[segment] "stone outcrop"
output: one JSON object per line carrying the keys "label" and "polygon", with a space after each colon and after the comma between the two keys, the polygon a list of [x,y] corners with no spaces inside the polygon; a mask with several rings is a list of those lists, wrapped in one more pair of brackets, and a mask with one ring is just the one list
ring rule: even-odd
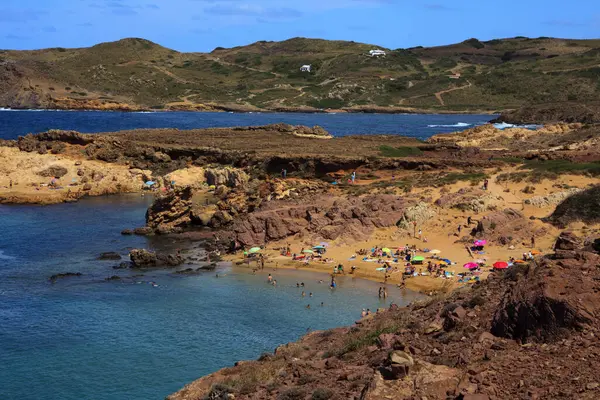
{"label": "stone outcrop", "polygon": [[148,268],[161,266],[174,267],[182,264],[184,261],[182,257],[178,255],[168,254],[158,254],[154,252],[143,249],[134,249],[130,251],[131,268]]}
{"label": "stone outcrop", "polygon": [[369,195],[361,198],[303,198],[298,200],[280,201],[274,201],[264,204],[260,209],[242,217],[234,220],[232,227],[228,229],[239,243],[248,246],[262,244],[299,234],[306,235],[327,240],[343,239],[355,241],[363,239],[372,233],[375,228],[382,228],[395,226],[404,214],[405,208],[409,205],[406,200],[393,195]]}
{"label": "stone outcrop", "polygon": [[205,177],[207,185],[221,186],[221,185],[232,188],[243,186],[248,183],[249,178],[247,174],[243,171],[239,169],[235,168],[225,167],[220,168],[209,168],[205,169]]}
{"label": "stone outcrop", "polygon": [[600,255],[588,251],[569,252],[564,251],[579,249],[582,242],[571,234],[562,234],[556,244],[557,250],[556,257],[559,261],[544,260],[537,266],[523,267],[521,279],[507,290],[494,316],[490,332],[497,336],[517,339],[523,343],[533,341],[552,342],[567,336],[573,331],[581,331],[587,326],[597,324],[600,307],[600,296],[595,279],[600,278]]}
{"label": "stone outcrop", "polygon": [[193,191],[191,187],[186,187],[181,189],[176,189],[156,198],[156,199],[147,211],[146,216],[146,223],[149,228],[155,230],[160,228],[163,232],[171,231],[175,228],[181,228],[189,225],[191,221],[190,213],[192,205],[192,201]]}
{"label": "stone outcrop", "polygon": [[498,196],[478,188],[462,188],[456,192],[443,195],[435,202],[436,205],[443,208],[452,208],[464,211],[479,213],[495,210],[502,201],[503,199]]}
{"label": "stone outcrop", "polygon": [[570,196],[558,205],[548,220],[555,225],[563,227],[572,222],[579,221],[589,224],[600,223],[600,184]]}

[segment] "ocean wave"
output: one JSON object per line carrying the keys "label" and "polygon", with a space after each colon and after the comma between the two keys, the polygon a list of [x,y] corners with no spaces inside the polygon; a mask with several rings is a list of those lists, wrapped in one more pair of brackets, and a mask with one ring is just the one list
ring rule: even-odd
{"label": "ocean wave", "polygon": [[14,260],[15,258],[16,257],[9,256],[4,254],[2,250],[0,250],[0,260]]}
{"label": "ocean wave", "polygon": [[461,122],[459,122],[459,123],[451,125],[428,125],[429,128],[450,127],[467,127],[472,125],[472,124]]}
{"label": "ocean wave", "polygon": [[542,125],[532,124],[519,125],[502,122],[500,123],[493,124],[494,127],[498,129],[502,130],[510,128],[518,128],[529,129],[533,130],[538,128]]}

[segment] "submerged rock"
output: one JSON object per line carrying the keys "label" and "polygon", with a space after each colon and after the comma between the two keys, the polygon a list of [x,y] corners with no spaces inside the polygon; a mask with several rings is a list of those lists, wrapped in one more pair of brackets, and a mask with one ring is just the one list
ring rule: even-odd
{"label": "submerged rock", "polygon": [[64,278],[73,277],[82,276],[82,273],[78,272],[75,273],[71,272],[67,272],[63,273],[59,273],[51,276],[50,277],[49,279],[53,284],[56,280]]}
{"label": "submerged rock", "polygon": [[122,258],[121,255],[115,252],[104,252],[99,255],[97,259],[100,260],[119,260]]}
{"label": "submerged rock", "polygon": [[184,260],[181,256],[170,254],[159,254],[143,249],[135,249],[130,251],[131,267],[134,268],[145,268],[161,266],[177,266],[182,264]]}

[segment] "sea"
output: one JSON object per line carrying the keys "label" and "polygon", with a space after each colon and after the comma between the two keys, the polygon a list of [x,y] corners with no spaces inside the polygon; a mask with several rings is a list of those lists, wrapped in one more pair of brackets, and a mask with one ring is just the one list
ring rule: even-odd
{"label": "sea", "polygon": [[[42,132],[51,129],[76,130],[83,133],[108,132],[140,128],[172,128],[187,129],[259,125],[278,123],[313,126],[319,125],[335,136],[378,134],[392,134],[425,139],[435,134],[452,132],[483,124],[497,117],[497,115],[431,114],[407,114],[289,113],[166,112],[124,112],[78,111],[16,110],[0,109],[0,139],[15,139],[20,135]],[[508,124],[498,124],[500,128],[510,127]]]}
{"label": "sea", "polygon": [[[112,268],[121,261],[97,260],[102,252],[118,252],[125,260],[131,248],[171,249],[179,245],[167,239],[120,235],[121,230],[144,225],[145,212],[153,197],[135,194],[88,198],[75,203],[46,206],[0,204],[0,399],[50,399],[73,400],[162,399],[193,380],[244,359],[255,359],[265,352],[272,352],[277,346],[297,339],[307,332],[352,324],[364,308],[376,309],[393,303],[404,305],[420,297],[416,293],[391,287],[387,301],[378,300],[378,283],[341,276],[335,290],[328,289],[326,274],[285,270],[266,270],[255,275],[245,269],[220,263],[217,270],[193,275],[184,275],[161,269],[142,271]],[[420,138],[484,123],[493,117],[486,115],[269,114],[66,112],[53,111],[0,111],[0,138],[13,139],[20,135],[56,128],[92,132],[158,127],[197,128],[213,126],[260,125],[279,122],[322,126],[335,135],[360,134],[398,134]],[[67,272],[82,274],[51,281],[49,276]],[[266,283],[268,272],[279,282],[276,288]],[[295,286],[304,281],[304,290]],[[106,280],[116,275],[122,279]]]}

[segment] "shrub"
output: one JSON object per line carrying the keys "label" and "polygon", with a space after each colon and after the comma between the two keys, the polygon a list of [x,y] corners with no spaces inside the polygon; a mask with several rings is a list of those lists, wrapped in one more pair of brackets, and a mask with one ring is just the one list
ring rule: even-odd
{"label": "shrub", "polygon": [[283,392],[282,392],[277,396],[277,400],[303,400],[306,395],[306,394],[305,390],[299,387],[293,387],[289,389],[288,389]]}
{"label": "shrub", "polygon": [[476,38],[473,38],[466,40],[464,43],[472,47],[477,49],[481,49],[485,47],[485,45],[477,39]]}
{"label": "shrub", "polygon": [[228,386],[221,384],[216,384],[211,387],[210,392],[205,396],[203,400],[225,400],[229,398],[228,395],[233,393],[235,391]]}
{"label": "shrub", "polygon": [[379,147],[382,156],[395,158],[396,157],[405,157],[421,155],[423,154],[422,150],[416,147],[412,147],[404,146],[395,148],[387,145],[383,145]]}
{"label": "shrub", "polygon": [[328,400],[333,396],[333,392],[329,389],[325,388],[317,388],[313,393],[311,399],[314,400]]}

